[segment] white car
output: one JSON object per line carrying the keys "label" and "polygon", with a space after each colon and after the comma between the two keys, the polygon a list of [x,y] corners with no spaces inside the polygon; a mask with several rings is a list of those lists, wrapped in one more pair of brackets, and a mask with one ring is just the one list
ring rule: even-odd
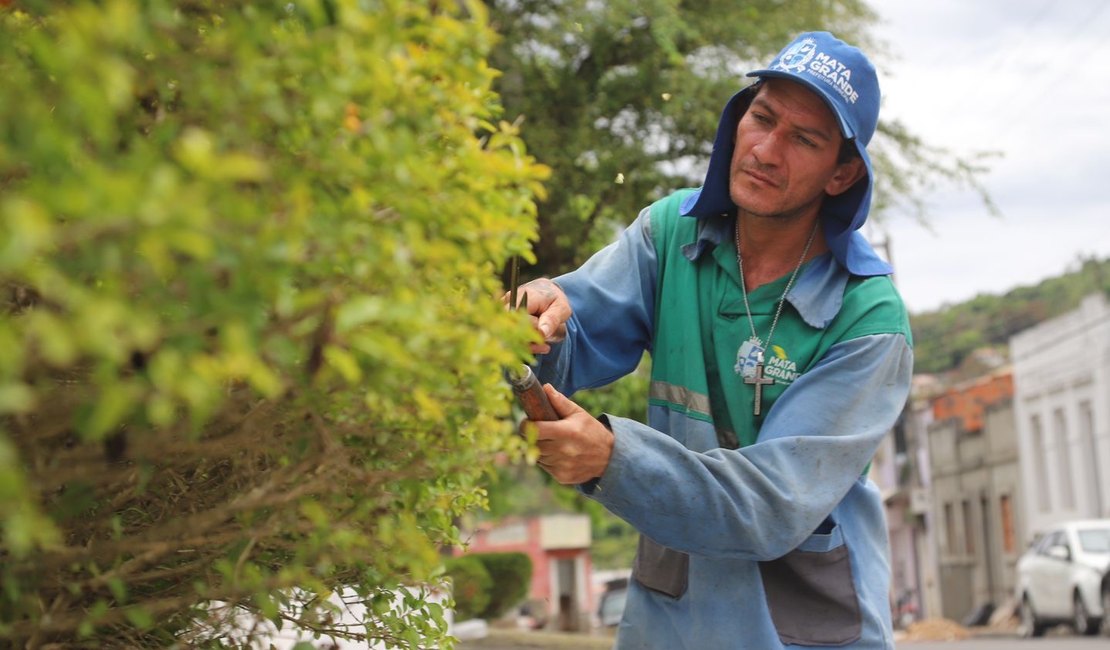
{"label": "white car", "polygon": [[1110,566],[1110,519],[1064,522],[1046,532],[1022,557],[1017,564],[1017,594],[1021,615],[1021,632],[1023,636],[1040,636],[1052,625],[1068,622],[1081,634],[1093,634],[1097,632],[1104,614],[1104,603],[1100,592],[1102,578]]}

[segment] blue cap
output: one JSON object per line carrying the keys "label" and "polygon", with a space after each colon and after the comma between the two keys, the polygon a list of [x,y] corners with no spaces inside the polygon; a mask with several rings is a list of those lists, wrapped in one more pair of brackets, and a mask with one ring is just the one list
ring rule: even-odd
{"label": "blue cap", "polygon": [[[774,58],[768,67],[748,73],[749,77],[786,79],[802,84],[822,98],[835,115],[843,136],[853,141],[866,168],[866,175],[844,193],[826,199],[820,210],[826,241],[835,258],[853,274],[865,276],[892,274],[891,266],[879,257],[858,230],[864,224],[870,208],[873,180],[873,169],[866,147],[877,128],[880,99],[879,85],[875,68],[861,50],[845,43],[828,32],[808,32],[800,35]],[[720,121],[707,175],[701,189],[683,203],[682,213],[691,216],[709,216],[735,211],[729,191],[729,173],[737,123],[755,94],[751,86],[733,96],[726,106]]]}
{"label": "blue cap", "polygon": [[842,134],[849,139],[856,139],[858,144],[867,146],[877,127],[880,99],[878,78],[874,67],[862,51],[841,41],[828,32],[810,32],[801,35],[779,53],[767,68],[747,73],[749,77],[788,79],[802,84],[817,93],[829,106],[837,117]]}

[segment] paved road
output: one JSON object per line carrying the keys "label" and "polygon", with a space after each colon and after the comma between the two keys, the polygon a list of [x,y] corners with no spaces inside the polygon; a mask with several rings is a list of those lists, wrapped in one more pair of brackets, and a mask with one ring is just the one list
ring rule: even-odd
{"label": "paved road", "polygon": [[1097,637],[1054,636],[1047,638],[1028,640],[1004,637],[976,638],[961,641],[941,642],[902,642],[898,644],[898,650],[1050,650],[1107,650],[1110,646],[1110,639]]}
{"label": "paved road", "polygon": [[457,650],[608,650],[613,647],[613,638],[602,633],[592,634],[573,634],[553,632],[533,632],[491,629],[490,635],[484,639],[473,641],[464,641],[457,645]]}
{"label": "paved road", "polygon": [[[1025,640],[1007,636],[978,637],[959,641],[900,641],[897,646],[898,650],[1094,650],[1107,650],[1110,646],[1110,639],[1103,637],[1079,637],[1063,633],[1055,633],[1041,639]],[[596,636],[501,630],[490,630],[490,636],[482,640],[464,642],[458,645],[458,650],[610,650],[612,641],[608,637]]]}
{"label": "paved road", "polygon": [[458,650],[609,650],[612,646],[612,637],[600,635],[568,634],[491,629],[488,637],[484,639],[459,643]]}

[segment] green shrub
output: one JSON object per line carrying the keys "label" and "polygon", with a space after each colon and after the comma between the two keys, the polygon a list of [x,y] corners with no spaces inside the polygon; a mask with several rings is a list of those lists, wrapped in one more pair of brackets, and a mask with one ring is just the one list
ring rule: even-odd
{"label": "green shrub", "polygon": [[452,581],[452,593],[455,605],[454,612],[456,622],[480,617],[487,610],[491,597],[494,584],[483,562],[473,555],[468,555],[449,559],[446,563],[446,574]]}
{"label": "green shrub", "polygon": [[480,553],[469,556],[481,562],[490,577],[492,585],[489,602],[480,614],[483,619],[498,619],[523,601],[529,593],[533,568],[532,561],[527,554],[516,552],[504,552],[502,553]]}
{"label": "green shrub", "polygon": [[[300,0],[266,3],[179,0],[0,3],[0,557],[0,636],[19,646],[74,640],[88,647],[202,645],[191,633],[208,600],[246,607],[276,622],[325,629],[317,597],[347,583],[371,603],[389,602],[397,585],[429,581],[439,566],[438,546],[458,541],[453,517],[484,504],[483,477],[496,454],[523,452],[508,420],[510,398],[498,369],[526,354],[529,327],[499,304],[496,274],[513,252],[525,254],[536,233],[534,201],[546,172],[526,155],[513,126],[495,123],[498,109],[485,59],[493,38],[481,4],[399,0]],[[367,624],[366,635],[410,648],[444,636],[443,611],[431,604],[397,616],[383,606]]]}

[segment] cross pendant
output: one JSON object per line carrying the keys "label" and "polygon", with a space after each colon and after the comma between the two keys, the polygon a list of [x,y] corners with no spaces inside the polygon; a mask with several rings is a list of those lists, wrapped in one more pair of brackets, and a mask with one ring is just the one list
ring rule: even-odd
{"label": "cross pendant", "polygon": [[744,383],[754,385],[755,395],[753,413],[754,416],[759,416],[761,412],[762,388],[766,385],[771,385],[775,383],[775,379],[763,377],[763,370],[764,366],[761,359],[755,366],[755,372],[753,376],[744,378]]}

